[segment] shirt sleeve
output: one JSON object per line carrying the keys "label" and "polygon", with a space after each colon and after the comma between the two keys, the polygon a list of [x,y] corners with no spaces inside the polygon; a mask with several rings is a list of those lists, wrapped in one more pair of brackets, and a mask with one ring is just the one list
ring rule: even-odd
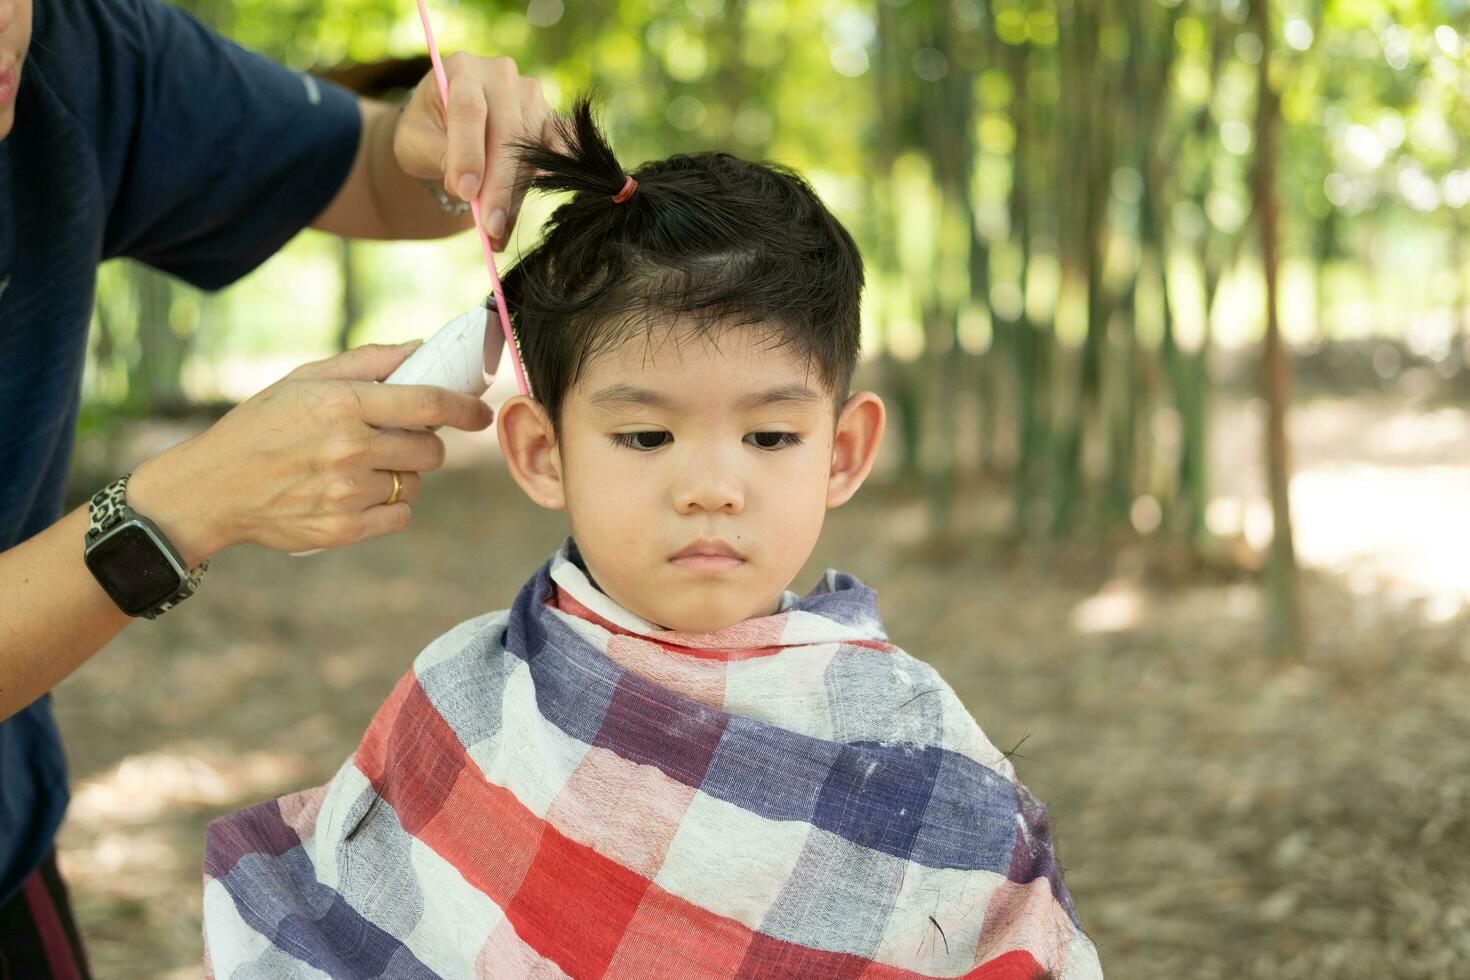
{"label": "shirt sleeve", "polygon": [[212,33],[178,8],[155,0],[93,0],[111,8],[109,18],[122,36],[108,39],[127,51],[117,59],[132,92],[103,93],[104,103],[114,98],[133,102],[126,148],[100,148],[100,152],[124,152],[107,220],[103,257],[127,255],[206,289],[220,288],[250,272],[322,212],[347,178],[360,139],[361,119],[354,95],[335,85],[288,69]]}

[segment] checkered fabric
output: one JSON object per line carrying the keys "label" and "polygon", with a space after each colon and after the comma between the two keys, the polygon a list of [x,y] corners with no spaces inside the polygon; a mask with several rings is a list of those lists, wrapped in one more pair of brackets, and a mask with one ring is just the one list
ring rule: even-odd
{"label": "checkered fabric", "polygon": [[621,608],[595,587],[570,538],[520,592],[512,608],[467,621],[426,647],[377,713],[358,748],[328,785],[249,808],[214,822],[207,832],[204,909],[207,968],[220,979],[297,977],[859,977],[874,980],[921,977],[1084,980],[1103,976],[1056,864],[1047,815],[937,673],[886,640],[871,588],[831,569],[805,598],[786,591],[779,612],[703,635],[664,631]]}

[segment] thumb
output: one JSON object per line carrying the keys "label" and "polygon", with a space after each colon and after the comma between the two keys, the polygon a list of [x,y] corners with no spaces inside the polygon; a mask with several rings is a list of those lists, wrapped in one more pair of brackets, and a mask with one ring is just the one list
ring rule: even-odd
{"label": "thumb", "polygon": [[310,365],[298,372],[298,378],[303,376],[329,380],[382,381],[396,369],[423,343],[422,338],[395,345],[370,344],[354,348],[328,359]]}

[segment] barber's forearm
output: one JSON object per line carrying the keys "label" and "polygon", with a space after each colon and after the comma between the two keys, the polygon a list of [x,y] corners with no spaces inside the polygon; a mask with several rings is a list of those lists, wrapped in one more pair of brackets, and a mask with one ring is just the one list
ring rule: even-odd
{"label": "barber's forearm", "polygon": [[[27,706],[77,669],[131,622],[101,588],[83,561],[84,540],[89,524],[89,507],[84,504],[44,531],[0,555],[0,645],[0,721]],[[126,502],[154,520],[192,568],[229,542],[216,529],[217,516],[203,503],[169,489],[178,476],[177,449],[138,466],[129,481]]]}
{"label": "barber's forearm", "polygon": [[83,505],[45,531],[0,554],[0,592],[6,599],[0,606],[0,721],[9,717],[40,697],[81,665],[130,622],[97,583],[82,561],[83,542],[88,525],[88,507]]}

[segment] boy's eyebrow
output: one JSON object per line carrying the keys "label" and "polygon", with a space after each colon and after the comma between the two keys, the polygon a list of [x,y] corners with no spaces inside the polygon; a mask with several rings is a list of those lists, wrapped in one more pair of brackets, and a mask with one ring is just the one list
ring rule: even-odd
{"label": "boy's eyebrow", "polygon": [[[589,402],[595,407],[634,406],[644,406],[669,410],[676,410],[682,407],[681,403],[657,392],[622,383],[607,386],[592,395]],[[789,403],[800,404],[819,400],[821,396],[806,385],[795,382],[789,382],[761,392],[753,392],[738,399],[735,406],[740,411],[772,404]]]}

